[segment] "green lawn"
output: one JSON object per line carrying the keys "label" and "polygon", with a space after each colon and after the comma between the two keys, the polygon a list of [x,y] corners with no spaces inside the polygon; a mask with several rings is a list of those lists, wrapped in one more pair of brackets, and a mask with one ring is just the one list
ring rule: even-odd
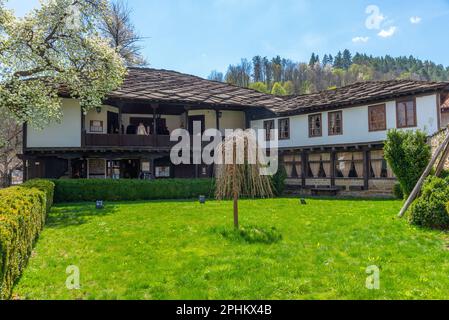
{"label": "green lawn", "polygon": [[[308,204],[302,207],[296,199],[276,199],[272,200],[246,200],[240,202],[242,225],[274,226],[283,234],[283,240],[275,244],[251,244],[224,238],[215,229],[232,224],[232,202],[208,202],[204,207],[195,202],[183,202],[109,203],[104,211],[95,210],[92,204],[59,205],[53,209],[46,228],[41,236],[29,265],[15,290],[14,297],[25,299],[390,299],[447,298],[449,283],[449,238],[445,233],[416,229],[395,217],[402,203],[389,200],[308,200]],[[79,266],[81,275],[81,290],[68,290],[65,285],[66,269],[70,265]],[[381,269],[379,290],[369,290],[365,288],[366,268],[375,264]]]}

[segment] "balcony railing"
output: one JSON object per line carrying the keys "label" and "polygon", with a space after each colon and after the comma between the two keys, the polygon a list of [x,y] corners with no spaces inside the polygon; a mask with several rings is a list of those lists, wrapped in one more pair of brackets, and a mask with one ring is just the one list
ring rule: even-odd
{"label": "balcony railing", "polygon": [[84,145],[87,147],[144,147],[153,148],[157,147],[162,148],[169,148],[175,145],[177,142],[170,142],[170,136],[166,135],[148,135],[150,136],[142,135],[111,134],[96,134],[84,133]]}

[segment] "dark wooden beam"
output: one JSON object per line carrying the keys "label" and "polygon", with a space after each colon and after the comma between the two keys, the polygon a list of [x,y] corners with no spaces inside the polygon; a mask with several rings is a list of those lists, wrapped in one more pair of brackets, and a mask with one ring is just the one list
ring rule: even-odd
{"label": "dark wooden beam", "polygon": [[336,153],[337,152],[333,151],[331,153],[331,186],[332,188],[335,187],[336,169]]}
{"label": "dark wooden beam", "polygon": [[308,163],[308,157],[306,151],[303,150],[301,153],[301,174],[302,186],[303,188],[306,186],[306,182]]}
{"label": "dark wooden beam", "polygon": [[22,148],[24,153],[27,148],[27,136],[28,126],[26,122],[25,122],[22,127]]}
{"label": "dark wooden beam", "polygon": [[221,111],[218,109],[215,110],[216,114],[216,129],[219,130],[220,130],[220,115]]}
{"label": "dark wooden beam", "polygon": [[152,104],[151,106],[153,110],[153,139],[154,146],[157,146],[158,141],[157,132],[157,110],[159,106],[156,104]]}
{"label": "dark wooden beam", "polygon": [[369,190],[369,184],[370,166],[370,151],[367,149],[365,149],[363,153],[364,153],[364,190]]}

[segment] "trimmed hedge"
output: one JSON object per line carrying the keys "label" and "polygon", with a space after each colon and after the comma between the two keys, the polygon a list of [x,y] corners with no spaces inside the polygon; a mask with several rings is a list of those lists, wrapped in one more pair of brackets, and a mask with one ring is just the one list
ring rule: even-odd
{"label": "trimmed hedge", "polygon": [[108,179],[106,180],[80,179],[78,180],[54,180],[55,186],[55,202],[77,202],[103,200],[106,201],[124,201],[147,200],[180,199],[190,199],[198,197],[199,195],[214,196],[214,180],[210,179],[175,179],[153,180],[116,180]]}
{"label": "trimmed hedge", "polygon": [[0,300],[9,298],[14,284],[20,276],[32,252],[33,247],[36,240],[45,223],[46,214],[53,201],[53,195],[54,185],[51,181],[36,180],[23,184],[22,186],[9,188],[0,190]]}
{"label": "trimmed hedge", "polygon": [[36,188],[41,191],[43,191],[46,195],[46,203],[47,211],[49,211],[53,204],[54,199],[54,195],[55,185],[54,183],[48,180],[36,179],[32,180],[30,180],[21,185],[24,187],[31,188]]}

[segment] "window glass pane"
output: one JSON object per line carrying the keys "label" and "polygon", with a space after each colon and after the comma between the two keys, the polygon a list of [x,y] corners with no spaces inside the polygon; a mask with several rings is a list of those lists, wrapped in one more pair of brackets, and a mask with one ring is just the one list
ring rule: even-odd
{"label": "window glass pane", "polygon": [[288,139],[289,137],[289,130],[290,132],[289,125],[289,119],[283,119],[279,120],[279,138],[282,139]]}
{"label": "window glass pane", "polygon": [[386,130],[386,124],[385,105],[381,105],[379,106],[373,106],[369,107],[369,125],[370,131]]}
{"label": "window glass pane", "polygon": [[309,117],[309,126],[310,136],[321,136],[321,115],[314,115]]}
{"label": "window glass pane", "polygon": [[333,113],[329,113],[329,134],[332,135],[337,135],[342,133],[342,122],[341,117],[342,119],[342,113],[340,112],[335,112]]}
{"label": "window glass pane", "polygon": [[413,126],[415,125],[414,102],[412,101],[410,101],[406,103],[407,113],[407,126]]}
{"label": "window glass pane", "polygon": [[399,102],[397,108],[398,108],[397,112],[398,120],[398,127],[406,127],[407,125],[406,107],[406,103],[402,102],[400,104]]}
{"label": "window glass pane", "polygon": [[270,120],[268,121],[264,121],[264,129],[266,132],[266,139],[267,141],[271,140],[271,130],[274,130],[274,120]]}

